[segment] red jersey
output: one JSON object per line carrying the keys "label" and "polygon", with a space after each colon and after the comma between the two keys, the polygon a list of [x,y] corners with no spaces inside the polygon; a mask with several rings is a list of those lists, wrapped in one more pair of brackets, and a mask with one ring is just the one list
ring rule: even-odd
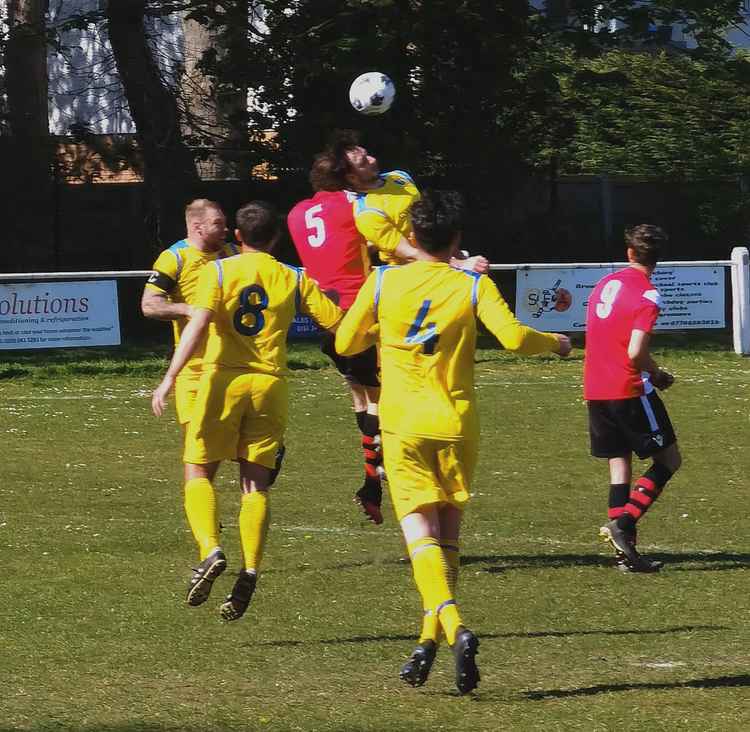
{"label": "red jersey", "polygon": [[318,285],[344,309],[349,308],[367,277],[370,267],[366,241],[355,225],[353,206],[355,194],[345,191],[319,191],[312,198],[301,201],[288,214],[288,226],[294,244],[308,276],[317,281]]}
{"label": "red jersey", "polygon": [[618,400],[641,396],[653,390],[647,374],[636,369],[627,353],[632,331],[636,329],[650,333],[658,316],[661,303],[659,294],[645,273],[633,267],[628,267],[603,277],[594,288],[588,302],[586,322],[586,339],[584,369],[584,398],[588,400]]}

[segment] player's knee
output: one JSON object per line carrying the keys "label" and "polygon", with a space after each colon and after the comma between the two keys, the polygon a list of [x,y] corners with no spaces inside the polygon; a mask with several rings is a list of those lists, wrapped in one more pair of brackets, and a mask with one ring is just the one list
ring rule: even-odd
{"label": "player's knee", "polygon": [[682,461],[682,456],[676,444],[674,444],[666,452],[661,461],[670,471],[672,475],[681,467]]}

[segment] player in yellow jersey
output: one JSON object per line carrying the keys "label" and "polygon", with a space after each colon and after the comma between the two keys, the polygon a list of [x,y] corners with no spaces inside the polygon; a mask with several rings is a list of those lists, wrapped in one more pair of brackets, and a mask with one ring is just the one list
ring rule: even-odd
{"label": "player in yellow jersey", "polygon": [[381,350],[381,389],[380,408],[384,460],[393,506],[402,528],[425,613],[418,646],[400,673],[402,679],[413,686],[425,684],[434,659],[441,628],[454,651],[457,689],[464,694],[475,688],[480,678],[475,659],[479,641],[463,624],[454,595],[458,572],[460,524],[477,458],[479,430],[474,394],[474,358],[478,319],[507,348],[527,355],[551,351],[564,356],[571,350],[568,336],[540,332],[519,324],[489,277],[452,268],[449,263],[459,245],[463,205],[457,192],[427,192],[411,207],[412,243],[416,250],[416,261],[400,267],[380,266],[370,275],[336,333],[336,350],[348,356],[368,347],[377,336]]}
{"label": "player in yellow jersey", "polygon": [[[390,264],[403,264],[418,257],[419,253],[410,239],[411,231],[410,207],[421,197],[416,184],[407,172],[399,170],[381,173],[378,162],[359,142],[359,136],[351,130],[341,130],[336,133],[329,148],[334,156],[337,170],[343,175],[344,187],[358,193],[354,205],[354,212],[357,229],[376,250],[381,261]],[[451,258],[451,264],[460,269],[484,273],[489,270],[489,261],[480,254],[472,257],[458,249]]]}
{"label": "player in yellow jersey", "polygon": [[[179,343],[180,337],[187,324],[192,311],[191,304],[197,287],[200,271],[207,262],[239,253],[238,245],[225,243],[228,233],[225,216],[219,204],[207,199],[196,199],[187,205],[185,212],[187,236],[160,253],[153,266],[154,271],[145,286],[141,303],[142,312],[148,318],[172,321],[175,346]],[[201,349],[197,348],[193,356],[179,376],[175,389],[175,396],[178,421],[184,428],[188,421],[197,390],[201,369]]]}
{"label": "player in yellow jersey", "polygon": [[270,516],[268,494],[287,422],[286,336],[297,309],[313,317],[324,329],[335,329],[343,314],[300,269],[282,264],[269,253],[279,236],[280,226],[276,211],[267,203],[257,201],[246,204],[238,211],[236,235],[243,253],[227,259],[220,259],[203,268],[192,305],[193,312],[164,378],[152,395],[152,409],[158,417],[164,412],[167,396],[182,370],[205,337],[205,347],[202,358],[203,371],[185,441],[186,503],[192,506],[191,528],[198,544],[201,561],[191,577],[186,601],[194,607],[207,601],[213,582],[226,568],[226,557],[220,545],[215,493],[212,482],[221,460],[231,459],[239,462],[242,495],[239,524],[244,563],[232,591],[220,609],[224,620],[238,620],[246,610],[256,586]]}
{"label": "player in yellow jersey", "polygon": [[[352,210],[353,228],[347,224],[346,232],[354,231],[367,240],[369,250],[383,261],[402,264],[413,259],[420,253],[408,239],[412,230],[408,210],[419,197],[419,191],[409,175],[401,170],[380,174],[377,160],[361,145],[359,134],[352,130],[338,130],[333,133],[326,148],[316,156],[311,178],[327,191],[355,191],[357,195]],[[365,482],[355,495],[355,499],[363,508],[366,515],[377,523],[382,522],[381,506],[382,494],[382,451],[377,399],[377,373],[373,370],[361,374],[365,388],[350,382],[366,463]],[[329,206],[316,206],[315,217],[305,221],[311,225],[310,232],[319,244],[319,226],[324,231],[341,231],[340,216]],[[481,272],[488,271],[489,261],[483,256],[468,257],[463,251],[460,257],[452,257],[451,264],[456,267]],[[368,355],[363,353],[351,360],[329,351],[337,366],[347,362],[369,363]],[[341,265],[334,252],[326,254],[334,260],[322,259],[322,267],[329,270]],[[315,252],[322,254],[320,247]]]}

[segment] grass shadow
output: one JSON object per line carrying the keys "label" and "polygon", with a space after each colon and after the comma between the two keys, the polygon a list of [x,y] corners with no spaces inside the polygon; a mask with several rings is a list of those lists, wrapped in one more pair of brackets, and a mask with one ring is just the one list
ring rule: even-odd
{"label": "grass shadow", "polygon": [[[592,566],[607,567],[612,566],[613,557],[599,554],[540,554],[510,555],[467,555],[461,557],[461,565],[482,564],[493,564],[482,571],[493,574],[522,569],[545,568],[567,568],[573,566]],[[745,569],[750,567],[750,554],[731,552],[649,552],[647,557],[662,561],[665,565],[665,569],[672,571],[719,571],[737,569]],[[697,564],[706,566],[674,566],[674,565]]]}
{"label": "grass shadow", "polygon": [[[485,633],[478,631],[479,637],[484,640],[493,639],[557,638],[575,637],[601,635],[608,636],[627,636],[660,635],[702,631],[724,631],[729,629],[725,626],[715,625],[686,625],[661,628],[604,629],[600,628],[580,630],[568,630],[564,631],[546,630],[522,632],[518,631],[501,633]],[[269,640],[244,644],[248,646],[288,647],[320,645],[339,645],[404,641],[410,641],[416,643],[417,637],[413,634],[361,635],[349,637],[312,640]]]}
{"label": "grass shadow", "polygon": [[606,693],[639,690],[707,689],[750,687],[750,675],[745,674],[734,676],[725,676],[673,682],[650,682],[615,684],[605,684],[573,689],[559,689],[523,692],[523,697],[529,700],[539,701],[564,698],[591,696]]}

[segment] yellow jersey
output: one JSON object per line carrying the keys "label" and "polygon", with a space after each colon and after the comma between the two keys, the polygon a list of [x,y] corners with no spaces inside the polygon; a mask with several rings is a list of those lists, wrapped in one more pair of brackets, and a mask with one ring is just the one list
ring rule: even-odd
{"label": "yellow jersey", "polygon": [[219,259],[202,270],[193,303],[195,307],[211,310],[214,316],[209,326],[203,357],[204,371],[211,366],[244,370],[280,376],[286,375],[287,355],[286,342],[287,332],[298,310],[314,318],[322,328],[329,329],[338,323],[344,313],[298,268],[281,263],[269,254],[261,252],[246,252],[226,259]]}
{"label": "yellow jersey", "polygon": [[[232,256],[239,253],[239,246],[233,243],[226,244],[220,251],[202,251],[192,246],[185,240],[180,240],[162,252],[156,260],[152,268],[154,272],[147,281],[146,288],[153,291],[167,294],[171,302],[193,304],[193,300],[198,284],[199,275],[204,265],[219,258]],[[173,334],[175,345],[179,343],[181,335],[188,322],[187,318],[180,318],[172,321]],[[199,346],[184,368],[192,371],[199,370],[202,356],[202,347]]]}
{"label": "yellow jersey", "polygon": [[392,171],[380,175],[381,183],[379,187],[365,193],[358,194],[354,204],[355,221],[357,228],[366,239],[377,247],[381,260],[387,263],[398,263],[401,261],[393,254],[402,237],[407,240],[412,231],[409,216],[410,206],[420,198],[420,194],[410,175],[402,171]]}
{"label": "yellow jersey", "polygon": [[[520,324],[489,277],[456,269],[443,262],[416,261],[405,266],[378,266],[363,286],[337,331],[336,350],[342,355],[353,355],[380,339],[381,373],[380,421],[383,431],[401,435],[443,440],[473,439],[479,434],[474,395],[474,359],[478,318],[506,348],[530,355],[556,349],[558,342],[554,335],[540,332]],[[379,337],[375,326],[379,322]]]}

